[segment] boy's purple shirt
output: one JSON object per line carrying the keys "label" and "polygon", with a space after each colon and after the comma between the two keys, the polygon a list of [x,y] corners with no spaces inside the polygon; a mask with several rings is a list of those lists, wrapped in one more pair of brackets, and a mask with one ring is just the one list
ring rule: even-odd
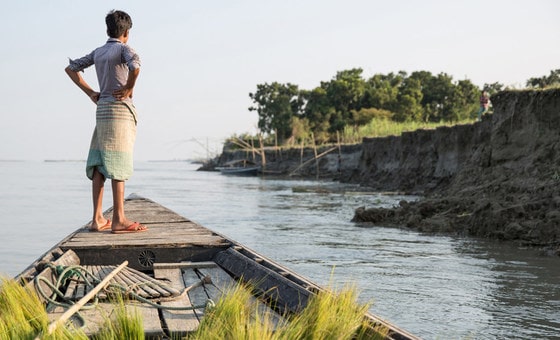
{"label": "boy's purple shirt", "polygon": [[[113,91],[120,89],[126,84],[129,70],[134,70],[140,67],[140,59],[137,53],[128,45],[115,38],[109,38],[105,45],[96,49],[84,57],[74,60],[70,59],[69,66],[71,71],[79,72],[92,65],[95,65],[98,80],[100,89],[100,96],[98,102],[113,102],[118,100],[112,96]],[[132,103],[132,99],[128,98],[122,101]]]}

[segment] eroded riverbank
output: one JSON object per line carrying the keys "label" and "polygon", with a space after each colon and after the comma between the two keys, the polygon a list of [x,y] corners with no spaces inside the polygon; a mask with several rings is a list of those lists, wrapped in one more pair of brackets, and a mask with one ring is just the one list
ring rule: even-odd
{"label": "eroded riverbank", "polygon": [[[461,127],[456,135],[450,134],[449,139],[440,141],[438,145],[446,145],[447,153],[438,154],[438,146],[434,146],[432,154],[425,155],[424,159],[436,155],[432,168],[437,175],[439,163],[446,163],[445,169],[456,169],[455,174],[450,170],[448,178],[434,175],[428,178],[438,181],[437,185],[425,186],[427,193],[425,200],[408,203],[403,202],[395,209],[379,209],[363,207],[356,210],[354,220],[397,225],[425,231],[450,232],[496,239],[515,240],[528,245],[541,247],[556,255],[560,255],[560,195],[559,191],[560,179],[558,167],[560,161],[560,90],[526,91],[503,92],[493,97],[494,114],[486,117],[483,122],[474,125],[469,139]],[[426,175],[415,177],[421,180]]]}
{"label": "eroded riverbank", "polygon": [[[495,114],[487,116],[480,123],[404,133],[401,137],[365,138],[362,144],[344,146],[340,148],[326,147],[318,150],[319,154],[328,152],[316,162],[304,162],[315,157],[312,149],[271,150],[266,152],[267,170],[278,174],[311,178],[330,178],[349,183],[356,183],[369,190],[421,193],[425,198],[417,202],[403,203],[393,208],[374,208],[365,206],[356,209],[353,221],[370,222],[379,225],[396,225],[422,231],[451,233],[517,241],[527,245],[542,247],[549,253],[560,254],[560,169],[560,89],[541,91],[511,91],[499,93],[492,98]],[[251,158],[251,153],[244,151],[224,151],[220,158],[221,163],[238,158]]]}

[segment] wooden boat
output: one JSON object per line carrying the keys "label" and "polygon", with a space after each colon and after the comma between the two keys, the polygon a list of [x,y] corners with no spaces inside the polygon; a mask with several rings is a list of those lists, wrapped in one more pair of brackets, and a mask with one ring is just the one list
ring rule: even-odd
{"label": "wooden boat", "polygon": [[[46,282],[56,282],[58,272],[66,266],[79,265],[103,280],[120,284],[144,299],[139,302],[134,300],[134,306],[142,314],[146,338],[175,338],[196,330],[205,311],[205,305],[210,298],[217,302],[224,289],[235,282],[248,282],[254,287],[254,296],[267,308],[279,318],[302,310],[310,297],[323,289],[306,278],[238,243],[185,218],[150,200],[133,194],[125,200],[125,208],[130,219],[140,221],[149,227],[148,231],[140,233],[118,234],[88,231],[87,225],[72,233],[44,254],[15,278],[41,292],[51,321],[58,320],[68,308],[58,306],[47,298],[53,291]],[[104,320],[103,315],[109,315],[115,306],[106,301],[104,294],[99,294],[99,302],[96,309],[80,311],[86,333],[92,335],[98,332]],[[403,340],[418,339],[409,333],[369,313],[364,316],[371,326],[385,326],[389,331],[387,339]],[[77,279],[66,285],[61,293],[68,300],[77,301],[89,296],[94,288]],[[163,306],[192,308],[185,310],[170,310],[153,308],[152,300]],[[104,215],[111,216],[111,208]]]}
{"label": "wooden boat", "polygon": [[225,175],[248,176],[256,176],[259,172],[261,167],[258,165],[250,161],[245,159],[235,160],[227,163],[222,167],[217,167],[215,168]]}

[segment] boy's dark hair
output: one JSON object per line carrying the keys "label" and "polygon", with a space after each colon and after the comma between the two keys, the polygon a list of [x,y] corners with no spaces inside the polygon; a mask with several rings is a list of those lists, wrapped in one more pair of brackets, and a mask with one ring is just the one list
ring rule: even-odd
{"label": "boy's dark hair", "polygon": [[121,36],[128,30],[132,27],[132,21],[129,15],[125,12],[117,10],[111,10],[107,15],[105,19],[107,27],[107,33],[109,37],[113,38],[117,38]]}

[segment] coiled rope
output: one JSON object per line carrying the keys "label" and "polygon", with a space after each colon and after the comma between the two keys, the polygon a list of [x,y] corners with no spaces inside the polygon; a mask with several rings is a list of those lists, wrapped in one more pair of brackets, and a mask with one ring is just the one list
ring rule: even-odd
{"label": "coiled rope", "polygon": [[[62,287],[66,287],[70,281],[75,281],[83,283],[90,289],[99,284],[102,280],[82,266],[74,265],[70,266],[54,265],[48,262],[47,266],[54,272],[57,277],[55,284],[41,276],[36,276],[34,280],[36,290],[46,301],[55,305],[65,307],[71,307],[75,303],[70,299],[61,291]],[[185,288],[179,295],[171,297],[155,299],[147,299],[135,293],[132,289],[140,286],[149,284],[151,282],[140,282],[131,286],[125,286],[115,283],[109,283],[102,291],[108,295],[120,293],[127,297],[149,305],[157,309],[174,310],[192,310],[210,308],[215,305],[211,299],[207,299],[205,304],[201,305],[183,306],[165,306],[158,303],[159,302],[175,301],[184,297],[188,291],[204,284],[209,284],[212,282],[210,276],[205,276],[201,280],[190,286]],[[92,302],[84,305],[80,310],[90,309],[95,307],[99,302],[99,294],[95,294]],[[43,285],[47,286],[53,291],[50,295],[45,292]]]}

